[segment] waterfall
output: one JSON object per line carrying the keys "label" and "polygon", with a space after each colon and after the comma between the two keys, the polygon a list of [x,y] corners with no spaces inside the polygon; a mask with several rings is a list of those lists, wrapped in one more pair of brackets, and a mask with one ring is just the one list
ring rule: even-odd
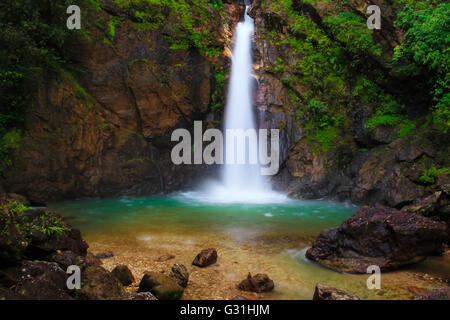
{"label": "waterfall", "polygon": [[[182,194],[187,197],[214,203],[277,203],[286,201],[287,197],[282,194],[272,191],[271,186],[266,177],[261,175],[261,167],[259,163],[258,142],[258,132],[256,128],[253,105],[252,72],[252,37],[254,30],[254,21],[247,13],[248,5],[245,12],[245,20],[237,24],[235,39],[235,47],[233,51],[232,65],[229,89],[225,113],[224,130],[225,142],[224,151],[225,161],[221,168],[221,181],[210,181],[203,184],[202,190]],[[237,129],[244,130],[252,130],[255,134],[251,140],[248,136],[245,141],[245,148],[239,144],[238,140],[229,135],[229,131]],[[238,163],[238,155],[240,149],[245,155],[245,163]],[[250,159],[257,159],[252,165]],[[232,159],[232,163],[228,162],[228,156]]]}
{"label": "waterfall", "polygon": [[[216,201],[225,202],[264,203],[286,201],[286,196],[272,191],[267,178],[261,175],[260,166],[258,161],[254,164],[249,163],[250,159],[258,159],[258,146],[256,126],[254,115],[252,91],[252,64],[252,38],[254,30],[254,21],[247,13],[249,6],[246,6],[245,20],[237,25],[235,37],[235,47],[233,51],[231,74],[225,114],[224,128],[225,136],[225,158],[231,153],[237,155],[239,146],[235,139],[233,143],[227,144],[233,139],[229,134],[229,130],[240,129],[244,130],[253,129],[256,135],[255,140],[247,139],[245,145],[245,164],[230,164],[226,162],[222,165],[221,180],[219,184],[209,185],[208,191],[212,199]],[[234,160],[238,160],[235,155]]]}
{"label": "waterfall", "polygon": [[[252,37],[254,29],[254,23],[252,18],[245,11],[245,21],[239,23],[236,30],[236,41],[233,55],[230,84],[225,114],[225,120],[224,124],[225,134],[225,149],[224,151],[226,159],[228,153],[232,153],[237,154],[238,150],[237,140],[231,147],[228,143],[232,138],[227,132],[233,129],[255,129],[255,122],[252,105],[252,80],[251,76],[252,68]],[[260,174],[260,166],[257,164],[248,164],[250,158],[258,158],[258,150],[256,141],[251,141],[247,138],[245,146],[246,164],[224,164],[222,168],[222,180],[225,187],[237,193],[250,190],[256,191],[269,189],[265,181]]]}

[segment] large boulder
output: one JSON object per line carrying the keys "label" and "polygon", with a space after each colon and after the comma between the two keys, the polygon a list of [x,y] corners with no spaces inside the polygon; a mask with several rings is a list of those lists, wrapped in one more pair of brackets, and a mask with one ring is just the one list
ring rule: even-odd
{"label": "large boulder", "polygon": [[21,260],[25,259],[32,260],[43,260],[53,253],[60,251],[70,251],[77,255],[85,257],[87,251],[88,245],[82,238],[79,230],[73,228],[64,222],[61,217],[49,212],[43,208],[31,209],[14,199],[2,196],[0,199],[0,267],[6,267],[20,264]]}
{"label": "large boulder", "polygon": [[44,261],[38,262],[28,262],[19,269],[19,273],[17,276],[17,283],[14,290],[15,294],[21,299],[42,300],[70,300],[73,298],[69,295],[69,291],[66,284],[67,276],[66,272],[60,268],[58,264]]}
{"label": "large boulder", "polygon": [[313,295],[313,300],[361,300],[357,296],[335,288],[326,286],[319,284],[317,284],[315,288],[314,297]]}
{"label": "large boulder", "polygon": [[72,228],[67,225],[67,229],[63,229],[60,233],[48,233],[42,238],[38,238],[31,242],[27,250],[27,255],[31,258],[41,258],[50,253],[59,250],[66,250],[71,251],[81,256],[85,256],[87,252],[88,247],[87,243],[83,240],[81,236],[81,232],[77,229]]}
{"label": "large boulder", "polygon": [[202,250],[195,258],[192,264],[199,267],[206,267],[216,263],[217,261],[217,257],[218,257],[216,249],[210,248],[208,249]]}
{"label": "large boulder", "polygon": [[366,273],[369,266],[376,265],[383,271],[393,270],[403,266],[424,260],[429,255],[442,254],[443,244],[447,238],[447,228],[446,223],[430,219],[417,214],[413,214],[385,207],[372,207],[364,206],[337,228],[325,230],[320,234],[306,254],[308,258],[334,270],[342,272],[361,273]]}
{"label": "large boulder", "polygon": [[16,226],[11,220],[9,215],[0,211],[0,268],[11,266],[19,264],[22,258],[22,254],[28,244],[26,240],[19,231]]}
{"label": "large boulder", "polygon": [[71,251],[61,251],[57,250],[59,251],[53,253],[46,258],[47,261],[54,262],[58,263],[58,264],[63,270],[67,270],[68,267],[72,265],[81,265],[84,261],[84,259]]}
{"label": "large boulder", "polygon": [[151,292],[157,299],[162,300],[177,300],[181,298],[183,294],[184,289],[180,286],[171,278],[160,273],[152,272],[147,272],[143,277],[139,285],[138,292]]}
{"label": "large boulder", "polygon": [[95,300],[120,300],[124,298],[124,293],[122,285],[116,277],[109,272],[103,268],[99,266],[90,266],[85,269],[82,273],[82,285],[81,289],[76,292],[78,298],[82,299]]}
{"label": "large boulder", "polygon": [[256,292],[258,293],[272,291],[274,288],[274,282],[265,274],[257,274],[253,276],[249,273],[246,279],[239,283],[237,287],[240,290],[245,291]]}
{"label": "large boulder", "polygon": [[130,269],[125,265],[118,265],[112,270],[112,274],[123,284],[121,285],[127,286],[131,285],[134,281],[135,279]]}

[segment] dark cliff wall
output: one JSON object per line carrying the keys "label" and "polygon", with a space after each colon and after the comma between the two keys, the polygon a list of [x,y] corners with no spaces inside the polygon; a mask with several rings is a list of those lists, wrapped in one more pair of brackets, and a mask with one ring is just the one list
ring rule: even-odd
{"label": "dark cliff wall", "polygon": [[[447,130],[438,130],[429,124],[433,102],[430,96],[430,87],[426,84],[427,72],[419,76],[404,75],[394,61],[394,48],[405,42],[405,30],[396,25],[399,14],[409,5],[416,10],[432,5],[422,1],[302,1],[298,0],[266,1],[255,0],[249,12],[256,22],[255,45],[255,72],[259,85],[255,99],[261,127],[281,129],[281,154],[283,165],[279,174],[274,179],[274,185],[294,197],[313,198],[331,197],[359,203],[400,206],[439,189],[449,181],[448,159],[449,147]],[[382,15],[382,30],[369,30],[366,25],[366,8],[372,4],[380,5]]]}
{"label": "dark cliff wall", "polygon": [[19,147],[12,151],[12,164],[4,170],[2,183],[6,191],[24,194],[36,203],[67,198],[109,196],[122,194],[141,195],[172,191],[190,186],[197,176],[204,177],[208,168],[193,166],[174,166],[170,159],[172,131],[177,128],[193,128],[193,120],[204,120],[214,107],[220,106],[224,92],[224,78],[230,64],[230,46],[232,31],[245,9],[238,1],[227,1],[217,9],[209,1],[203,0],[199,2],[181,1],[147,7],[147,1],[137,1],[133,4],[117,1],[99,1],[97,7],[83,7],[82,33],[75,33],[65,42],[70,61],[56,74],[41,76],[26,116],[25,126]]}

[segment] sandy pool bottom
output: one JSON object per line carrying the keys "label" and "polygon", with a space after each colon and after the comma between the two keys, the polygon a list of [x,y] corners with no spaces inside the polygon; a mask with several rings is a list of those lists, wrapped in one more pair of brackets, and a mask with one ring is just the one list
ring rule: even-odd
{"label": "sandy pool bottom", "polygon": [[[184,293],[183,300],[212,300],[231,299],[238,295],[251,299],[274,299],[307,300],[312,299],[316,283],[332,286],[357,295],[362,299],[412,299],[419,291],[447,286],[450,273],[450,253],[440,257],[430,257],[426,261],[399,271],[382,274],[381,290],[368,290],[366,282],[369,275],[342,274],[324,268],[307,260],[304,256],[304,251],[316,237],[310,236],[267,234],[239,238],[234,234],[215,234],[184,231],[176,234],[172,232],[157,232],[153,230],[150,235],[143,232],[135,233],[125,233],[115,232],[99,234],[90,234],[85,237],[90,246],[90,251],[95,254],[110,251],[114,252],[114,257],[102,260],[105,268],[111,271],[116,265],[123,264],[128,265],[136,280],[131,286],[125,289],[129,292],[136,291],[140,280],[146,271],[160,272],[168,275],[174,263],[178,263],[186,266],[190,275],[189,284]],[[275,283],[274,292],[258,294],[239,291],[235,286],[249,274],[266,273]],[[218,262],[207,268],[192,267],[192,262],[197,253],[206,248],[216,248],[218,252]],[[169,255],[174,255],[172,259],[164,260]]]}

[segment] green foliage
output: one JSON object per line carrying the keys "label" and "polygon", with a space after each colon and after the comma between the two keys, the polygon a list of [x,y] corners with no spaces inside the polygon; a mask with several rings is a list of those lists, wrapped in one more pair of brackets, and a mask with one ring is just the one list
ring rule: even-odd
{"label": "green foliage", "polygon": [[140,30],[155,30],[161,27],[165,24],[167,20],[167,16],[166,3],[172,1],[152,0],[114,0],[117,5],[122,8],[126,8],[130,11],[130,15],[134,17],[134,20],[137,20],[136,27]]}
{"label": "green foliage", "polygon": [[273,71],[275,73],[282,73],[286,71],[286,67],[282,58],[280,57],[274,62]]}
{"label": "green foliage", "polygon": [[211,109],[214,112],[222,107],[223,107],[224,101],[224,90],[226,82],[226,77],[227,71],[225,70],[217,70],[215,74],[215,89],[212,95],[211,100],[212,100]]}
{"label": "green foliage", "polygon": [[[0,211],[6,209],[9,214],[7,217],[13,222],[18,232],[28,241],[30,240],[33,232],[37,231],[47,235],[49,238],[60,236],[65,232],[70,230],[69,226],[62,222],[62,217],[53,215],[46,212],[36,217],[23,215],[25,211],[32,209],[33,208],[26,206],[20,202],[13,199],[5,199],[0,207]],[[2,233],[8,232],[7,228],[0,231]]]}
{"label": "green foliage", "polygon": [[339,137],[339,133],[337,129],[333,127],[329,126],[325,127],[327,128],[319,129],[317,130],[315,135],[312,136],[308,138],[310,141],[315,142],[319,142],[321,145],[321,150],[327,152],[331,149],[334,143]]}
{"label": "green foliage", "polygon": [[375,45],[372,35],[374,30],[368,30],[366,23],[366,19],[351,12],[342,12],[336,15],[328,17],[326,22],[336,40],[344,44],[345,50],[354,55],[360,54],[366,52],[379,56],[382,52],[380,45]]}
{"label": "green foliage", "polygon": [[211,0],[210,2],[212,3],[213,7],[217,10],[219,10],[223,8],[223,4],[222,0]]}
{"label": "green foliage", "polygon": [[109,28],[110,35],[113,39],[115,37],[116,31],[116,27],[120,22],[120,20],[116,17],[112,16],[110,17]]}
{"label": "green foliage", "polygon": [[2,50],[0,50],[0,137],[13,128],[23,126],[24,114],[28,104],[29,92],[32,88],[34,77],[42,71],[51,71],[56,69],[65,61],[64,44],[68,34],[66,23],[66,9],[72,3],[68,0],[45,0],[41,1],[29,0],[18,1],[10,0],[3,0],[0,4],[0,43],[2,43]]}
{"label": "green foliage", "polygon": [[416,123],[412,121],[408,120],[403,120],[399,126],[398,135],[400,137],[404,137],[408,136],[411,132],[412,130],[416,128]]}
{"label": "green foliage", "polygon": [[422,176],[420,177],[420,181],[426,184],[432,184],[436,182],[436,178],[437,176],[442,174],[446,175],[450,174],[450,169],[448,168],[444,168],[438,169],[434,167],[431,167],[423,172]]}
{"label": "green foliage", "polygon": [[[69,36],[83,33],[75,30],[69,31],[66,26],[67,12],[67,7],[73,3],[68,0],[43,0],[39,1],[31,0],[16,1],[12,0],[2,0],[0,4],[0,41],[1,45],[0,56],[0,168],[12,164],[8,153],[12,149],[16,149],[20,140],[20,131],[24,126],[26,113],[31,104],[30,101],[38,83],[44,81],[44,75],[59,73],[61,66],[67,62],[67,55],[65,43]],[[83,0],[78,5],[94,2],[93,0]]]}
{"label": "green foliage", "polygon": [[[136,25],[139,30],[146,29],[150,29],[155,30],[160,28],[167,27],[164,33],[170,41],[172,50],[195,48],[202,53],[212,57],[220,53],[221,50],[213,45],[216,36],[209,30],[211,25],[222,22],[223,2],[220,0],[135,0],[114,0],[121,7],[130,9],[134,17],[139,21]],[[168,20],[172,23],[167,24]]]}
{"label": "green foliage", "polygon": [[0,209],[4,209],[3,208],[5,205],[6,207],[11,214],[17,215],[21,214],[25,211],[31,209],[31,207],[26,206],[20,202],[17,202],[19,201],[13,199],[9,199],[4,206],[1,206]]}
{"label": "green foliage", "polygon": [[365,127],[369,129],[374,128],[378,126],[392,126],[398,123],[401,119],[401,117],[397,115],[375,115],[366,122]]}
{"label": "green foliage", "polygon": [[430,93],[433,97],[435,104],[432,109],[434,118],[433,118],[435,126],[443,132],[447,132],[450,127],[450,94],[448,89],[450,85],[450,3],[445,3],[435,6],[425,6],[416,11],[408,4],[398,16],[397,25],[406,30],[405,39],[402,44],[396,47],[394,53],[393,62],[398,72],[408,76],[415,76],[427,80],[429,85],[433,88]]}

